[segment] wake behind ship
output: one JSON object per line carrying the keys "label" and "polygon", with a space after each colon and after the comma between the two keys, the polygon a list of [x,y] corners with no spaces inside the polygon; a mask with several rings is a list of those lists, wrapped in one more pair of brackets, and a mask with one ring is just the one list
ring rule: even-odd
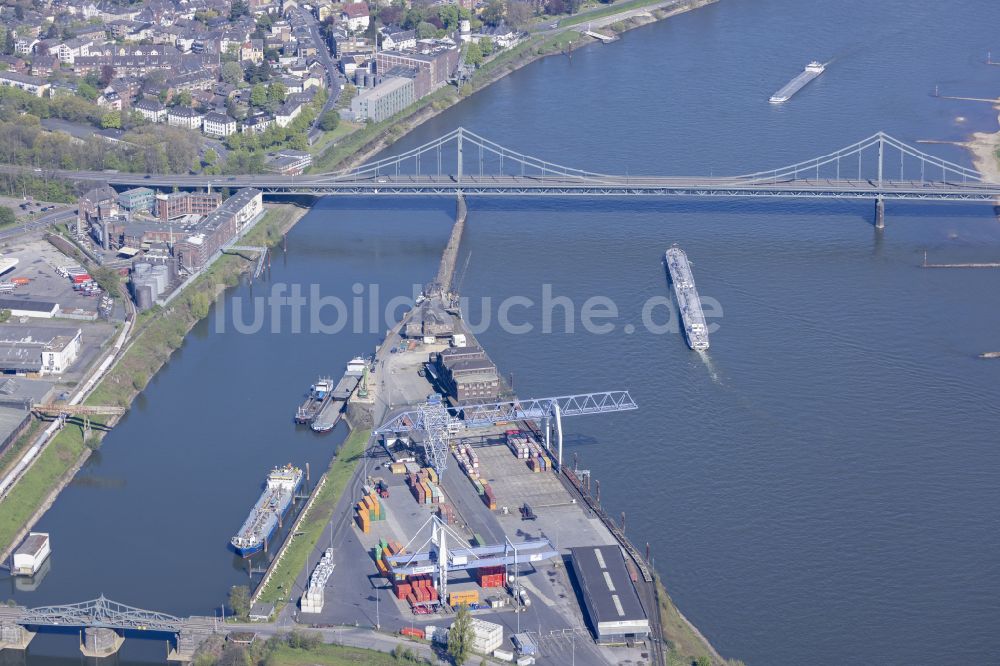
{"label": "wake behind ship", "polygon": [[283,467],[275,467],[268,475],[264,490],[237,534],[231,540],[232,546],[240,556],[247,558],[263,550],[277,529],[280,521],[287,512],[302,482],[303,474],[301,469],[289,464]]}
{"label": "wake behind ship", "polygon": [[675,245],[666,251],[665,259],[685,331],[687,342],[691,349],[700,351],[709,349],[709,338],[705,319],[691,269],[690,263],[685,252]]}

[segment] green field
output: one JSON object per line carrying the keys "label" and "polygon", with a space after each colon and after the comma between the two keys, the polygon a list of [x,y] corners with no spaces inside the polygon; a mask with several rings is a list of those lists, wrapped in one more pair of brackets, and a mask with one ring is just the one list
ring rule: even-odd
{"label": "green field", "polygon": [[663,0],[627,0],[623,2],[618,2],[601,8],[576,15],[559,21],[559,27],[564,27],[576,25],[601,18],[651,5],[659,4]]}
{"label": "green field", "polygon": [[285,645],[277,647],[267,656],[266,664],[276,666],[356,666],[360,664],[367,666],[396,666],[407,663],[406,659],[398,659],[387,653],[329,644],[322,644],[312,649],[298,649],[289,647]]}
{"label": "green field", "polygon": [[286,547],[282,558],[259,596],[259,601],[279,604],[289,601],[288,596],[296,578],[306,565],[307,558],[314,548],[330,520],[343,492],[349,481],[370,437],[370,430],[357,430],[352,432],[331,463],[327,472],[324,486],[316,495],[308,512],[298,527],[297,534]]}

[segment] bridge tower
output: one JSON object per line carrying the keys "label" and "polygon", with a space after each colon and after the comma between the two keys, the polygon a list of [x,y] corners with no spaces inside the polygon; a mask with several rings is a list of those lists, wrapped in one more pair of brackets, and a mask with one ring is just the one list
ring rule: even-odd
{"label": "bridge tower", "polygon": [[[880,132],[878,136],[878,189],[881,194],[883,186],[885,135]],[[876,230],[883,230],[885,226],[884,217],[885,217],[884,204],[884,198],[880,195],[876,197],[875,226]]]}

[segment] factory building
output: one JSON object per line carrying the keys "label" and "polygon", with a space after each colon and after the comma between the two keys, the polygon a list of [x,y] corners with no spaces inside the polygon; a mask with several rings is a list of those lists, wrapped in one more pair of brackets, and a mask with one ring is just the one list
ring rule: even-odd
{"label": "factory building", "polygon": [[155,198],[155,194],[152,189],[144,187],[139,187],[124,191],[118,195],[118,201],[121,206],[132,212],[149,212],[153,209]]}
{"label": "factory building", "polygon": [[82,330],[42,326],[24,326],[2,325],[0,329],[0,371],[6,374],[60,374],[68,370],[79,354],[82,340]]}
{"label": "factory building", "polygon": [[187,215],[208,215],[222,204],[222,195],[217,192],[206,193],[194,192],[176,192],[178,193],[162,194],[156,195],[156,216],[161,220],[165,221]]}
{"label": "factory building", "polygon": [[570,548],[573,569],[579,588],[586,617],[597,643],[605,645],[621,645],[644,639],[650,634],[649,621],[627,569],[621,548],[617,545],[602,545]]}
{"label": "factory building", "polygon": [[451,347],[432,355],[433,374],[446,392],[459,402],[486,402],[498,400],[500,382],[497,368],[480,347]]}
{"label": "factory building", "polygon": [[262,191],[251,188],[241,190],[204,219],[190,236],[176,243],[175,248],[178,264],[188,270],[197,270],[206,264],[216,252],[232,239],[253,219],[262,212]]}

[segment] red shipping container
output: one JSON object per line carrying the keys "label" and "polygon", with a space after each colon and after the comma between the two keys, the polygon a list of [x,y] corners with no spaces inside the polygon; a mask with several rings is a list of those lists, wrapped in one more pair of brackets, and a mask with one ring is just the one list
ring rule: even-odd
{"label": "red shipping container", "polygon": [[416,604],[417,600],[413,592],[411,592],[406,596],[407,600],[411,605]]}
{"label": "red shipping container", "polygon": [[401,629],[400,634],[402,635],[420,638],[422,639],[426,636],[424,630],[417,628],[408,627]]}

